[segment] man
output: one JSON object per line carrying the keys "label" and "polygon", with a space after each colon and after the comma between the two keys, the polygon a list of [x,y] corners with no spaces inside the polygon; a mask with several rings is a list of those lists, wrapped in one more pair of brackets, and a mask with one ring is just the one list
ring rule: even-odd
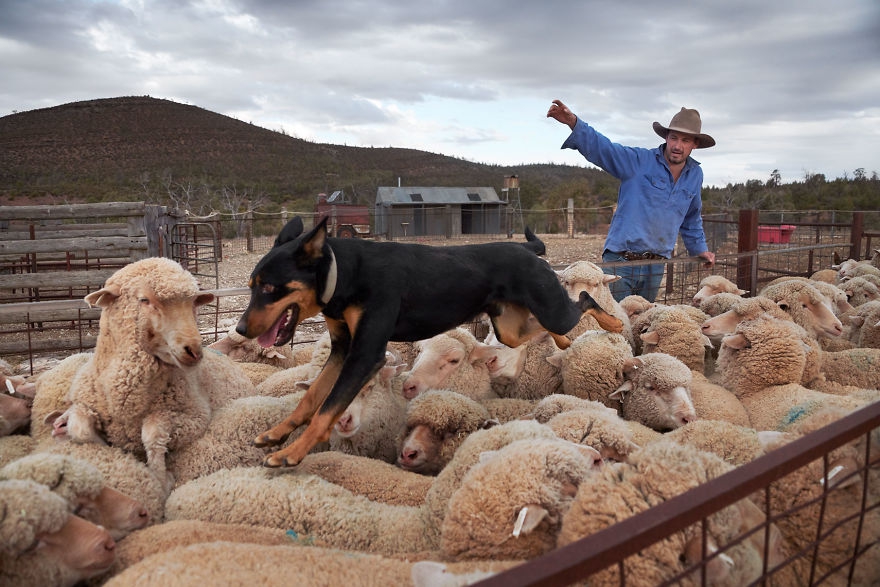
{"label": "man", "polygon": [[[701,190],[703,174],[698,162],[689,156],[694,148],[710,148],[716,143],[711,136],[701,133],[701,120],[697,110],[684,108],[672,118],[668,128],[654,121],[653,130],[666,141],[655,149],[629,147],[614,143],[581,120],[559,100],[554,100],[546,116],[569,126],[573,132],[561,147],[576,149],[587,159],[621,181],[616,209],[606,239],[602,258],[604,262],[666,259],[671,258],[679,233],[690,255],[704,258],[704,267],[711,268],[715,261],[715,254],[708,250],[701,217]],[[605,273],[621,275],[620,279],[609,284],[614,297],[618,301],[631,294],[638,294],[653,302],[663,277],[664,263],[605,268]]]}

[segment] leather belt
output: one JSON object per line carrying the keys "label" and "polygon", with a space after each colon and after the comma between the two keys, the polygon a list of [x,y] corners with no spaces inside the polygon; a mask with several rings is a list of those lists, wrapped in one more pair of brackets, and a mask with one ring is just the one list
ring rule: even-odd
{"label": "leather belt", "polygon": [[650,252],[643,252],[623,251],[615,254],[618,254],[628,261],[643,260],[667,259],[661,255]]}

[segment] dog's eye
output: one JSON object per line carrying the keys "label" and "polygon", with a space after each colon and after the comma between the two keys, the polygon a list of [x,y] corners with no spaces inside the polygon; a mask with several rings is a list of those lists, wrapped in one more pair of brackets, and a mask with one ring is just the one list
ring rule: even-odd
{"label": "dog's eye", "polygon": [[270,294],[274,293],[276,288],[273,285],[269,284],[263,284],[261,288],[262,293],[266,294]]}

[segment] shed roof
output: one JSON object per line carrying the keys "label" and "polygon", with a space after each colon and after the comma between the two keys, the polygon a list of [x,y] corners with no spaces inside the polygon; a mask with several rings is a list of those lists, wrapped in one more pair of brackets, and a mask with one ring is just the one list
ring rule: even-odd
{"label": "shed roof", "polygon": [[405,186],[401,187],[379,187],[377,191],[376,205],[410,205],[422,203],[443,204],[504,204],[492,187],[422,187]]}

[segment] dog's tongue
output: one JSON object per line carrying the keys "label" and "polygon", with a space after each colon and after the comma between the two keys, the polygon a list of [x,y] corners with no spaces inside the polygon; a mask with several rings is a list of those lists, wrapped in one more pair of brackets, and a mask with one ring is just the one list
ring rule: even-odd
{"label": "dog's tongue", "polygon": [[261,347],[266,348],[274,346],[279,331],[283,325],[287,320],[287,314],[285,311],[272,326],[271,328],[259,336],[257,340]]}

